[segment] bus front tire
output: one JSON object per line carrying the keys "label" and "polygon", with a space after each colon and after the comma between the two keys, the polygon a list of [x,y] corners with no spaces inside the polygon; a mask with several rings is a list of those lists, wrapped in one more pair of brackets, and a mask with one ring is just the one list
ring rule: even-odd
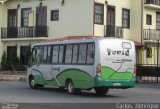
{"label": "bus front tire", "polygon": [[74,94],[75,92],[74,85],[73,87],[73,82],[70,80],[68,80],[67,83],[67,90],[69,94]]}
{"label": "bus front tire", "polygon": [[38,87],[37,83],[36,85],[35,82],[34,77],[33,76],[29,78],[29,84],[31,89],[37,89]]}
{"label": "bus front tire", "polygon": [[97,87],[99,88],[95,88],[95,91],[97,95],[104,95],[108,93],[109,89],[110,88],[102,87]]}

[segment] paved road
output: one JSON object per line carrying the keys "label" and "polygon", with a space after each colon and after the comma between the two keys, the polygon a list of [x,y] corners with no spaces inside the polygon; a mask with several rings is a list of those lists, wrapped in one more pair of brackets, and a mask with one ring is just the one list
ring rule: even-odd
{"label": "paved road", "polygon": [[[27,83],[21,82],[8,82],[0,81],[0,102],[5,103],[5,102],[12,103],[106,103],[104,104],[109,103],[160,103],[160,84],[149,84],[151,85],[145,84],[139,84],[135,87],[130,89],[111,89],[108,94],[109,95],[103,96],[96,96],[93,90],[88,92],[84,90],[81,95],[70,95],[66,93],[66,90],[62,90],[55,88],[51,87],[53,88],[48,87],[44,89],[40,89],[36,90],[30,89]],[[40,109],[44,107],[47,109],[46,107],[48,106],[48,109],[50,109],[49,105],[45,104],[33,104],[30,106],[34,107],[39,106],[38,108]],[[79,104],[75,104],[71,106],[75,107],[74,108],[78,106],[79,107],[83,107]],[[30,105],[24,104],[23,106],[27,108],[29,108]],[[90,106],[95,107],[94,105],[90,105]],[[68,107],[71,109],[68,105],[67,107]]]}
{"label": "paved road", "polygon": [[151,85],[144,84],[140,84],[135,87],[136,88],[126,89],[110,89],[108,95],[104,96],[96,96],[94,92],[95,91],[88,91],[90,92],[85,91],[80,95],[70,95],[66,93],[66,90],[62,90],[55,88],[49,88],[34,90],[29,88],[28,84],[23,82],[4,82],[0,81],[0,102],[6,102],[25,103],[108,103],[127,102],[139,102],[143,103],[150,102],[156,103],[154,102],[160,102],[160,84],[149,84]]}

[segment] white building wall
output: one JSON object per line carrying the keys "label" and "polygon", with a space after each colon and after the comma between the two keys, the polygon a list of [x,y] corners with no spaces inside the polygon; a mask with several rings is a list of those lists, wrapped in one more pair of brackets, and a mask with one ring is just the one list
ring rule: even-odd
{"label": "white building wall", "polygon": [[[144,7],[144,13],[143,14],[144,18],[143,25],[144,29],[156,29],[156,11],[159,11],[151,8],[148,8]],[[146,23],[146,19],[145,21],[146,17],[147,13],[148,14],[152,16],[152,25],[147,25]]]}
{"label": "white building wall", "polygon": [[[42,6],[47,6],[47,25],[49,30],[48,33],[48,37],[43,39],[44,38],[36,38],[38,39],[32,38],[20,38],[8,39],[4,39],[2,42],[0,38],[0,48],[0,56],[2,56],[2,52],[3,50],[7,51],[7,46],[17,46],[17,55],[20,56],[20,46],[33,44],[38,42],[42,42],[44,40],[49,39],[53,39],[62,37],[67,36],[89,36],[93,35],[93,18],[94,0],[65,0],[65,1],[64,5],[61,4],[61,0],[44,0],[46,1],[42,1]],[[29,19],[29,25],[31,26],[35,26],[36,24],[36,7],[40,7],[39,6],[40,1],[36,0],[30,0],[29,2],[25,2],[17,0],[13,1],[9,1],[5,3],[3,4],[5,5],[0,5],[0,27],[7,28],[7,15],[8,9],[17,9],[17,6],[20,5],[20,7],[18,9],[18,17],[17,19],[18,23],[18,27],[21,27],[21,9],[24,8],[30,8],[32,9],[32,13],[30,13]],[[51,21],[51,10],[59,10],[59,21]],[[3,45],[2,43],[3,41]],[[0,60],[1,62],[1,58]]]}
{"label": "white building wall", "polygon": [[143,31],[143,27],[141,30],[142,21],[143,17],[141,10],[144,11],[142,10],[143,6],[142,8],[143,4],[142,6],[142,0],[130,0],[132,1],[131,4],[131,8],[132,6],[131,11],[131,29],[130,27],[131,31],[129,39],[131,39],[138,42],[141,42],[141,31]]}
{"label": "white building wall", "polygon": [[[143,12],[144,19],[143,24],[143,28],[147,30],[149,29],[153,29],[152,32],[159,33],[158,29],[157,31],[156,28],[156,18],[157,20],[156,16],[156,12],[159,12],[160,12],[159,10],[160,8],[159,6],[159,9],[156,9],[152,7],[148,7],[144,6],[144,14]],[[151,34],[151,39],[156,41],[152,42],[148,42],[148,45],[146,42],[146,45],[152,49],[152,57],[148,58],[147,58],[145,55],[144,60],[146,60],[144,64],[151,64],[156,65],[157,63],[157,42],[154,38],[154,34],[155,33]],[[152,17],[152,24],[151,25],[147,25],[146,22],[146,18],[147,14],[151,15]],[[146,49],[145,51],[144,55],[146,53]],[[160,58],[159,60],[160,63]],[[160,55],[158,56],[160,57]]]}
{"label": "white building wall", "polygon": [[[93,35],[93,8],[94,4],[93,0],[65,0],[65,1],[64,5],[61,5],[61,0],[45,0],[42,4],[43,6],[47,6],[47,25],[49,28],[49,37],[50,39],[62,37],[67,36],[72,36],[77,35],[75,36],[82,35]],[[21,8],[28,8],[32,7],[34,14],[36,14],[36,7],[38,7],[40,2],[35,0],[30,0],[30,2],[25,2],[19,1],[9,2],[7,3],[8,9],[15,9],[19,3],[20,5],[20,9],[18,9],[18,25],[20,28],[21,18]],[[59,10],[59,21],[51,21],[50,18],[50,14],[51,10]],[[36,15],[34,15],[34,26],[35,24]]]}
{"label": "white building wall", "polygon": [[59,4],[59,0],[57,0],[58,2],[58,3],[54,5],[56,6],[52,5],[47,5],[49,6],[48,10],[50,10],[59,9],[60,13],[60,20],[58,21],[50,21],[50,15],[48,15],[49,33],[50,37],[52,38],[60,36],[66,36],[89,35],[93,35],[93,8],[94,4],[93,0],[66,0],[66,4],[65,2],[64,6],[58,5]]}
{"label": "white building wall", "polygon": [[[0,28],[4,26],[2,25],[6,26],[6,22],[5,24],[7,18],[6,17],[6,10],[5,12],[6,8],[6,5],[0,5]],[[1,61],[1,57],[3,53],[3,48],[4,46],[2,41],[1,40],[1,36],[0,38],[0,63]],[[0,31],[0,37],[1,35],[1,29]]]}
{"label": "white building wall", "polygon": [[[107,23],[107,8],[108,4],[110,6],[115,6],[115,26],[122,27],[122,8],[130,9],[130,14],[132,14],[131,5],[131,0],[95,0],[96,3],[99,3],[104,4],[104,25],[102,25],[94,24],[94,31],[95,29],[94,34],[97,36],[104,36],[105,34],[104,35],[105,31],[105,26]],[[124,34],[123,36],[125,36],[122,38],[126,39],[130,39],[130,37],[131,29],[124,28]],[[106,6],[105,1],[109,2],[108,3]],[[131,21],[130,23],[132,23]]]}
{"label": "white building wall", "polygon": [[22,40],[17,40],[15,41],[8,41],[4,43],[3,42],[3,47],[4,51],[7,51],[7,46],[17,46],[17,56],[20,57],[20,46],[30,46],[30,44],[32,49],[33,44],[40,42],[43,42],[40,40],[29,40],[31,41],[26,40],[20,41]]}

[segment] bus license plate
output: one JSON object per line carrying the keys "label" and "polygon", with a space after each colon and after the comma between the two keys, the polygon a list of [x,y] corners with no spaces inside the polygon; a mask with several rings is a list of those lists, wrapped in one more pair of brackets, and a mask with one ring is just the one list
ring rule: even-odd
{"label": "bus license plate", "polygon": [[115,86],[120,86],[122,84],[118,82],[117,82],[112,84]]}

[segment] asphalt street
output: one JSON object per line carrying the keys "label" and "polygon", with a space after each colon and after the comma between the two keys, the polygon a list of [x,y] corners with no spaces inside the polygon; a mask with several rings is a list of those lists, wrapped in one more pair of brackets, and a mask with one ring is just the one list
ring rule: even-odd
{"label": "asphalt street", "polygon": [[151,83],[149,84],[138,84],[136,87],[128,89],[110,89],[108,95],[104,96],[96,96],[94,90],[90,91],[84,91],[79,95],[71,95],[67,94],[66,90],[64,90],[56,88],[51,87],[47,87],[43,89],[39,89],[33,90],[35,89],[30,89],[28,84],[24,82],[8,82],[0,81],[0,102],[5,102],[24,103],[108,103],[127,102],[142,102],[146,103],[147,102],[151,102],[155,103],[156,102],[160,102],[160,84]]}
{"label": "asphalt street", "polygon": [[[69,95],[65,89],[64,90],[56,88],[50,87],[46,87],[43,89],[39,89],[33,90],[35,89],[30,89],[28,84],[24,82],[19,82],[7,81],[9,82],[4,81],[0,81],[0,103],[14,103],[23,104],[24,107],[29,108],[30,105],[27,104],[33,104],[30,106],[34,107],[39,106],[38,109],[44,108],[49,109],[50,109],[50,105],[48,105],[49,103],[53,104],[54,103],[75,103],[72,105],[74,108],[78,106],[79,108],[83,106],[78,103],[88,103],[86,104],[94,103],[94,105],[89,105],[96,108],[95,103],[105,103],[103,104],[110,103],[160,103],[160,84],[151,83],[149,84],[138,84],[136,87],[128,89],[110,89],[108,95],[102,96],[96,96],[94,90],[88,91],[84,91],[79,95]],[[67,106],[61,105],[59,106],[63,107]],[[55,109],[59,109],[57,106]],[[67,107],[71,109],[68,105]]]}

